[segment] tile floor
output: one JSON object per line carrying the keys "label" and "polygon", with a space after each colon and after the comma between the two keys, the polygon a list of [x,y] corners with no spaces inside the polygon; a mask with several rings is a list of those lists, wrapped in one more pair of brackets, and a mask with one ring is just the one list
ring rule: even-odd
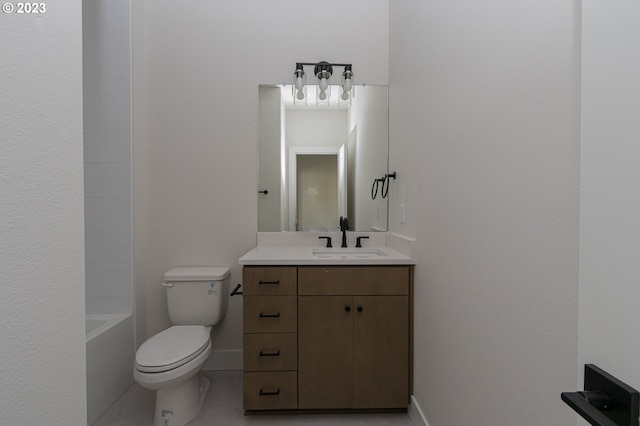
{"label": "tile floor", "polygon": [[[321,426],[346,425],[381,426],[411,426],[412,423],[407,413],[381,414],[322,414],[276,415],[244,416],[242,406],[242,371],[209,371],[204,374],[211,379],[211,384],[201,411],[188,425],[193,426],[207,425],[214,426],[257,425],[316,425]],[[154,397],[155,393],[134,383],[92,426],[153,426]]]}

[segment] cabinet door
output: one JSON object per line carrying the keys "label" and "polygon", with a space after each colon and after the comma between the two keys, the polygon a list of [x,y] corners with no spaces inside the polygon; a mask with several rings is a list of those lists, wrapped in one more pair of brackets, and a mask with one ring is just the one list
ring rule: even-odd
{"label": "cabinet door", "polygon": [[298,407],[302,409],[343,408],[353,408],[353,320],[354,314],[353,297],[349,296],[300,296],[298,302]]}
{"label": "cabinet door", "polygon": [[409,302],[407,296],[354,296],[354,408],[362,409],[369,408],[386,408],[407,407],[409,394],[409,325]]}

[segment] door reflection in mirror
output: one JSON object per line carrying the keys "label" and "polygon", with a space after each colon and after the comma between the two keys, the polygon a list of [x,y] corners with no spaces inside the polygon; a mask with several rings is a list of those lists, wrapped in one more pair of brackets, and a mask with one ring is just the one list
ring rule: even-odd
{"label": "door reflection in mirror", "polygon": [[296,231],[326,231],[335,229],[334,218],[338,216],[338,194],[337,155],[312,155],[303,154],[297,156],[296,170],[297,180]]}

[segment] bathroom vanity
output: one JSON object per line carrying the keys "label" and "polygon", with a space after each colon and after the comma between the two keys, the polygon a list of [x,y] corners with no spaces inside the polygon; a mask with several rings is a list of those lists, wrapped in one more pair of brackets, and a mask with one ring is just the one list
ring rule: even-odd
{"label": "bathroom vanity", "polygon": [[412,387],[413,250],[414,240],[387,232],[389,179],[397,177],[388,170],[388,91],[386,86],[361,86],[349,105],[336,102],[328,111],[300,110],[300,103],[294,106],[291,87],[261,85],[259,89],[259,144],[258,231],[257,246],[239,259],[243,269],[244,407],[247,413],[280,410],[407,410]]}
{"label": "bathroom vanity", "polygon": [[411,259],[388,249],[342,251],[338,249],[332,252],[303,247],[258,247],[239,260],[243,266],[244,374],[244,409],[248,412],[272,410],[405,410],[411,394],[412,358],[412,303],[413,267]]}

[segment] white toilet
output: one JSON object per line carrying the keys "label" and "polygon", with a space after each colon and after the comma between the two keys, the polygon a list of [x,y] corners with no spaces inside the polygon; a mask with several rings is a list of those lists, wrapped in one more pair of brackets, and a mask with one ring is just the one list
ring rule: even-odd
{"label": "white toilet", "polygon": [[173,326],[151,337],[142,344],[135,355],[134,379],[143,387],[157,391],[154,422],[154,426],[182,426],[191,420],[200,410],[205,395],[209,387],[209,379],[197,375],[211,353],[211,342],[210,333],[213,325],[217,324],[225,315],[228,301],[229,267],[177,267],[165,273],[162,285],[166,287],[169,316]]}

